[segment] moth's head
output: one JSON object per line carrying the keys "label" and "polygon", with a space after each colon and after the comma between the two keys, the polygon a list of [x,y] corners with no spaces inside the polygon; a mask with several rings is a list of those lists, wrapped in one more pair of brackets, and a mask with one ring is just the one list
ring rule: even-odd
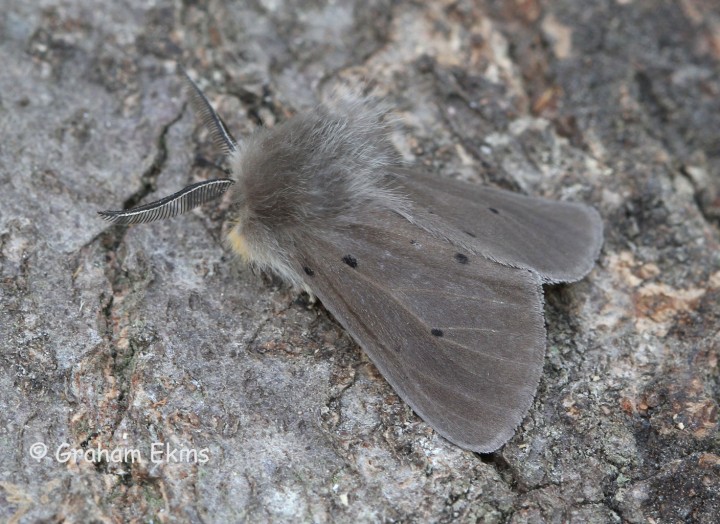
{"label": "moth's head", "polygon": [[387,125],[383,120],[385,108],[350,90],[338,90],[330,97],[330,101],[305,114],[295,116],[271,129],[261,128],[239,146],[199,88],[185,74],[192,107],[210,133],[215,146],[226,154],[232,178],[200,182],[156,202],[128,210],[101,212],[103,217],[116,223],[131,224],[175,216],[230,191],[231,204],[225,229],[228,246],[248,263],[274,272],[296,285],[303,280],[292,267],[289,252],[299,243],[330,228],[345,227],[373,207],[397,209],[404,201],[389,187],[389,167],[399,162],[388,138]]}
{"label": "moth's head", "polygon": [[327,102],[270,128],[260,128],[244,140],[236,152],[229,153],[228,162],[236,182],[230,190],[231,207],[229,212],[228,245],[246,261],[270,270],[295,283],[301,278],[290,270],[288,251],[314,237],[323,236],[325,230],[346,227],[373,208],[396,208],[402,205],[402,199],[390,188],[388,168],[399,163],[398,157],[388,138],[388,126],[384,119],[387,110],[373,99],[349,90],[334,90]]}

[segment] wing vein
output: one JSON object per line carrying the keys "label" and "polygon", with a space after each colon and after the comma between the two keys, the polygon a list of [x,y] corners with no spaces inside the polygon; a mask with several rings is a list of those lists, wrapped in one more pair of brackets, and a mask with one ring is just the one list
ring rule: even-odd
{"label": "wing vein", "polygon": [[419,289],[404,287],[393,287],[393,291],[420,293],[424,293],[436,295],[445,295],[468,300],[480,302],[480,301],[485,302],[503,305],[514,306],[517,304],[481,297],[458,294],[450,291],[426,289]]}
{"label": "wing vein", "polygon": [[[392,289],[384,288],[360,272],[353,273],[370,285],[381,292],[385,292],[387,296],[393,300],[401,309],[405,311],[421,325],[429,330],[429,325],[413,311],[405,307],[403,301],[398,297],[392,293]],[[514,363],[519,363],[513,360],[505,359],[489,355],[485,352],[474,350],[467,347],[460,343],[447,339],[443,339],[447,342],[460,347],[466,350],[475,352],[487,357],[509,362]],[[488,377],[482,375],[471,369],[464,368],[465,370],[482,379],[502,388],[506,387],[507,383],[495,381]],[[458,366],[457,360],[448,355],[447,357]],[[433,340],[432,343],[437,347],[438,341]],[[331,285],[339,297],[340,295],[337,290]],[[419,369],[415,371],[421,372]]]}

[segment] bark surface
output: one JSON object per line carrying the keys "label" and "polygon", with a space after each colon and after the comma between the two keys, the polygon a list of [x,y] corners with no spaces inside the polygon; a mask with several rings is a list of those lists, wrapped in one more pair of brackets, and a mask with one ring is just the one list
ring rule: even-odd
{"label": "bark surface", "polygon": [[[716,522],[720,511],[720,439],[718,435],[720,286],[720,8],[714,0],[404,1],[380,0],[345,2],[268,0],[226,2],[40,0],[4,3],[0,13],[0,326],[0,520],[7,522],[69,521],[252,522]],[[547,356],[537,399],[515,437],[495,454],[477,456],[443,440],[400,401],[359,348],[319,304],[310,305],[270,278],[255,275],[237,263],[222,242],[223,203],[166,222],[129,228],[107,226],[95,212],[150,201],[217,172],[210,166],[220,160],[188,110],[177,68],[180,62],[196,77],[237,138],[313,106],[337,84],[369,80],[401,119],[393,141],[406,160],[424,164],[437,174],[596,206],[605,220],[605,246],[595,270],[578,285],[546,287]],[[68,458],[71,449],[85,451],[91,460]]]}

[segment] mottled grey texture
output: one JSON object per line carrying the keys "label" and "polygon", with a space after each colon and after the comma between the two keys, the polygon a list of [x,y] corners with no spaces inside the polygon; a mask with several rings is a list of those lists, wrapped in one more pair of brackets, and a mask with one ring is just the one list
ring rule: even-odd
{"label": "mottled grey texture", "polygon": [[[409,521],[564,522],[713,522],[720,511],[720,442],[717,419],[720,300],[720,72],[720,12],[714,0],[463,2],[289,2],[105,3],[100,7],[81,0],[5,4],[0,12],[0,188],[0,413],[0,520],[231,521]],[[530,194],[592,203],[605,219],[606,242],[598,265],[581,283],[546,289],[548,348],[538,396],[517,435],[497,453],[478,457],[442,440],[401,402],[356,346],[320,306],[302,304],[297,295],[236,265],[220,242],[222,207],[210,205],[175,220],[126,229],[107,226],[94,211],[149,201],[216,172],[194,157],[218,160],[186,109],[176,62],[180,61],[193,72],[238,139],[262,121],[270,125],[315,104],[336,82],[366,77],[385,95],[403,121],[392,138],[402,154],[446,176],[490,183]],[[139,448],[144,462],[61,464],[49,457],[37,462],[29,454],[37,441],[98,449]],[[179,448],[210,449],[207,464],[149,462],[153,441]]]}

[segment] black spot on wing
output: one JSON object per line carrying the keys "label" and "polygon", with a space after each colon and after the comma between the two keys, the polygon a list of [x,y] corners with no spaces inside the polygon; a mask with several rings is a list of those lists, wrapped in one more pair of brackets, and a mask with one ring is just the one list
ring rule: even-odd
{"label": "black spot on wing", "polygon": [[463,232],[469,236],[473,238],[476,238],[476,235],[469,231],[464,230]]}
{"label": "black spot on wing", "polygon": [[297,297],[293,302],[293,304],[297,305],[304,308],[309,309],[313,306],[313,302],[312,302],[308,293],[303,291]]}
{"label": "black spot on wing", "polygon": [[499,214],[499,211],[497,209],[490,207],[488,208],[492,213],[497,214]]}
{"label": "black spot on wing", "polygon": [[314,271],[310,268],[306,266],[303,268],[305,272],[308,276],[312,276],[314,275]]}
{"label": "black spot on wing", "polygon": [[342,259],[344,263],[345,263],[352,268],[356,268],[358,264],[356,258],[351,255],[344,255]]}
{"label": "black spot on wing", "polygon": [[467,264],[468,262],[468,257],[465,255],[461,253],[456,253],[454,257],[457,262],[461,264]]}
{"label": "black spot on wing", "polygon": [[431,334],[434,336],[438,337],[442,337],[444,333],[443,332],[442,330],[437,328],[433,328],[432,330],[431,328]]}

